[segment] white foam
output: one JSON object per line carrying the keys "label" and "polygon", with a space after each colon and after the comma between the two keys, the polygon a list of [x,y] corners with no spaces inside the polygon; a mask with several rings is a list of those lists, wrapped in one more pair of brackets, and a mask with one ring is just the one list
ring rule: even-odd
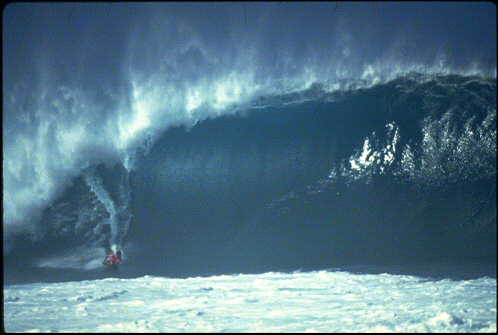
{"label": "white foam", "polygon": [[57,268],[79,269],[91,270],[102,266],[102,259],[105,252],[104,252],[103,248],[93,248],[86,246],[71,249],[70,251],[66,250],[63,254],[59,254],[49,257],[45,257],[41,260],[37,261],[36,264],[38,267]]}
{"label": "white foam", "polygon": [[37,328],[41,333],[55,329],[62,332],[119,332],[123,331],[178,332],[234,331],[239,332],[465,332],[489,332],[496,329],[496,279],[485,278],[463,281],[444,280],[436,281],[423,280],[412,276],[351,274],[346,272],[319,271],[294,273],[267,273],[255,275],[230,275],[179,279],[146,276],[134,279],[112,279],[78,282],[5,286],[4,297],[18,297],[5,300],[5,327],[8,332],[22,332]]}

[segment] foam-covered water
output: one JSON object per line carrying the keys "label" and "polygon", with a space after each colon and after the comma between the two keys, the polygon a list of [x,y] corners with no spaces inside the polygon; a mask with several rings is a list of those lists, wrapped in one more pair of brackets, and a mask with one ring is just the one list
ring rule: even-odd
{"label": "foam-covered water", "polygon": [[58,283],[45,283],[8,286],[4,288],[4,324],[6,332],[240,332],[485,332],[496,332],[496,280],[486,277],[469,280],[433,280],[404,275],[378,274],[355,274],[338,271],[315,271],[317,272],[245,274],[187,278],[181,279],[147,276],[134,279],[111,278],[99,280]]}

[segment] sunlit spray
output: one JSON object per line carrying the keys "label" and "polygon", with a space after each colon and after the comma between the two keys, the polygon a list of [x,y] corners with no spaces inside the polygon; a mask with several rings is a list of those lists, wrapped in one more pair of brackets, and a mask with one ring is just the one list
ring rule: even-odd
{"label": "sunlit spray", "polygon": [[114,202],[111,198],[108,193],[105,189],[100,178],[96,175],[95,171],[87,171],[85,174],[85,180],[87,184],[90,188],[92,192],[96,195],[98,199],[104,206],[110,217],[109,219],[110,227],[111,234],[109,243],[114,247],[118,238],[117,234],[118,230],[116,216],[116,210]]}

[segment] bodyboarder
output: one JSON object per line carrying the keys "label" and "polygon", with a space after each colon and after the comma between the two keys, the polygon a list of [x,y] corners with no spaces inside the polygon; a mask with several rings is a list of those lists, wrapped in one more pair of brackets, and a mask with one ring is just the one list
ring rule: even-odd
{"label": "bodyboarder", "polygon": [[112,252],[106,255],[106,256],[103,262],[104,265],[110,265],[108,266],[116,265],[120,264],[122,262],[121,251],[119,251],[115,253]]}

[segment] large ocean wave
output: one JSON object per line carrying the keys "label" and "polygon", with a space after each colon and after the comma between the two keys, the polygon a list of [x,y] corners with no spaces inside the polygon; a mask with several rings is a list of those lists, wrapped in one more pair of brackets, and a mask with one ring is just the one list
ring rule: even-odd
{"label": "large ocean wave", "polygon": [[[449,252],[431,251],[440,255],[460,252],[463,236],[468,239],[466,255],[489,255],[497,248],[491,234],[496,230],[496,181],[496,60],[474,48],[452,54],[450,41],[441,47],[418,50],[416,44],[439,45],[428,36],[415,33],[409,23],[395,35],[386,35],[382,24],[397,17],[386,6],[385,17],[372,18],[369,30],[359,34],[357,21],[369,8],[337,7],[329,4],[277,6],[195,4],[154,6],[137,4],[128,6],[63,4],[51,12],[48,4],[20,4],[6,8],[3,133],[4,221],[4,252],[13,259],[25,252],[45,266],[65,263],[42,256],[78,245],[94,250],[112,244],[126,245],[138,254],[156,250],[171,267],[238,267],[235,258],[219,266],[219,259],[231,253],[240,259],[240,264],[267,265],[299,264],[318,265],[357,259],[374,254],[385,258],[398,247],[407,258],[412,250],[422,253],[427,244],[450,243]],[[225,13],[217,24],[199,18],[200,9]],[[19,26],[16,19],[36,14],[30,22]],[[447,24],[442,20],[434,33],[443,33]],[[314,24],[294,25],[309,16]],[[365,47],[373,39],[376,47]],[[367,238],[378,231],[381,237]]]}
{"label": "large ocean wave", "polygon": [[[44,208],[35,231],[38,248],[51,247],[39,263],[44,266],[75,267],[74,262],[64,262],[52,255],[76,243],[91,250],[114,243],[135,245],[136,256],[153,252],[159,256],[156,261],[170,268],[187,271],[195,265],[206,271],[222,268],[228,271],[280,267],[318,267],[359,262],[397,261],[441,257],[490,257],[496,253],[496,94],[496,80],[474,76],[409,74],[392,81],[363,88],[329,91],[317,84],[306,90],[254,99],[242,107],[236,105],[231,112],[184,127],[180,125],[166,129],[133,152],[133,168],[125,160],[106,165],[95,163],[73,178],[64,191]],[[17,233],[12,241],[22,241],[23,234]]]}

